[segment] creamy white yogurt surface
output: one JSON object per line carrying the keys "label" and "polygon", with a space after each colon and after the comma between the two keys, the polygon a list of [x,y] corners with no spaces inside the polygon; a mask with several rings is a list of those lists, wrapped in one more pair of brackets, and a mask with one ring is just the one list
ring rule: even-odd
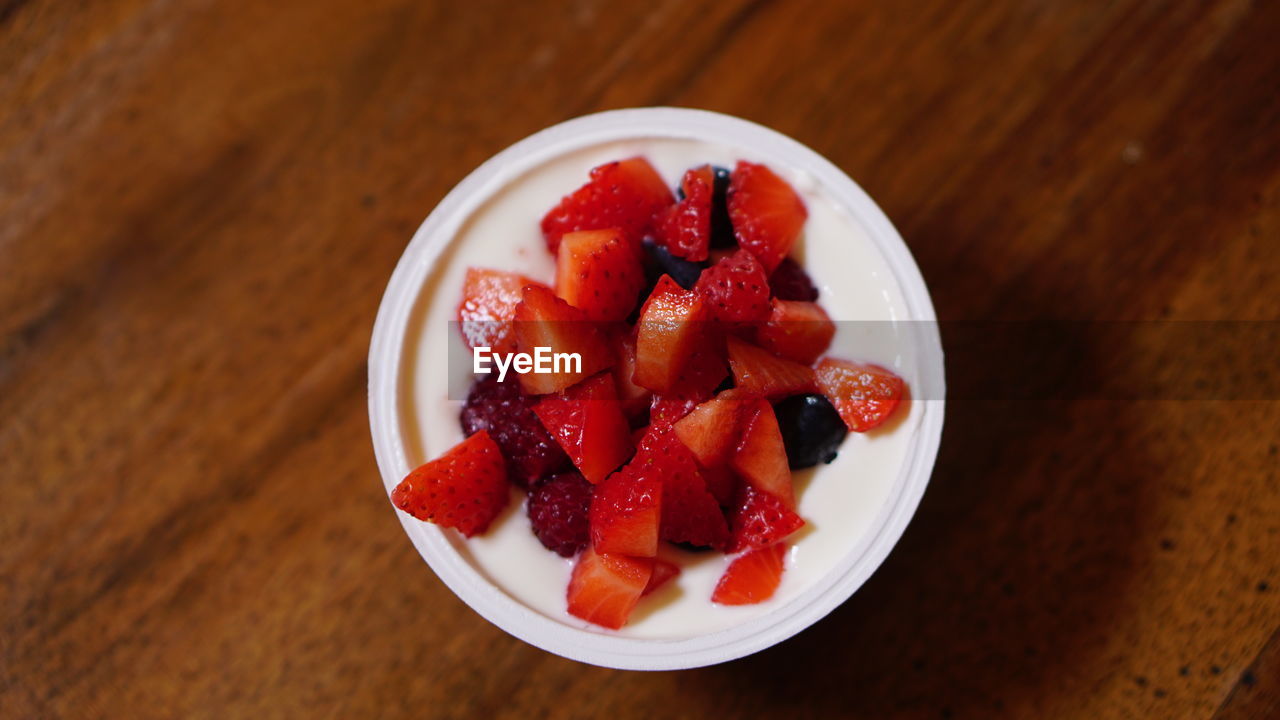
{"label": "creamy white yogurt surface", "polygon": [[[811,177],[741,148],[665,138],[605,143],[554,158],[519,177],[482,204],[464,224],[425,282],[409,327],[401,399],[406,447],[411,466],[436,457],[463,439],[457,418],[470,373],[469,356],[452,325],[467,267],[478,266],[518,272],[551,285],[554,277],[554,258],[547,252],[539,227],[540,218],[564,196],[586,182],[589,169],[604,162],[644,154],[673,188],[687,168],[709,163],[731,168],[739,158],[765,163],[794,185],[810,211],[804,234],[793,253],[820,288],[819,302],[839,325],[829,355],[877,363],[897,371],[912,385],[917,373],[907,341],[895,323],[908,317],[903,298],[890,270],[861,225],[827,196]],[[834,463],[794,473],[798,510],[808,525],[792,537],[782,584],[770,602],[729,608],[711,603],[710,596],[730,558],[714,552],[691,554],[666,546],[661,554],[681,565],[683,574],[661,591],[643,599],[621,634],[638,638],[679,639],[730,627],[792,600],[835,567],[863,539],[886,501],[903,464],[923,410],[918,403],[906,402],[886,426],[867,434],[849,433]],[[565,592],[573,563],[545,549],[531,532],[521,491],[513,490],[511,505],[485,535],[467,539],[450,532],[457,551],[504,592],[530,608],[565,624],[610,633],[566,614]]]}

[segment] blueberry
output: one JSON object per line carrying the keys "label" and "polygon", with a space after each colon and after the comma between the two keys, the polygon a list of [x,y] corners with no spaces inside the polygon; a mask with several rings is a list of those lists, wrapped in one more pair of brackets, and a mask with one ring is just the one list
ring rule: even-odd
{"label": "blueberry", "polygon": [[714,174],[711,216],[711,234],[710,243],[711,247],[733,247],[736,243],[732,226],[727,209],[727,194],[730,178],[730,170],[719,167],[713,167]]}
{"label": "blueberry", "polygon": [[796,469],[811,467],[821,462],[829,463],[835,459],[838,448],[849,431],[832,405],[822,395],[808,394],[789,397],[775,405],[775,412],[791,468]]}
{"label": "blueberry", "polygon": [[686,289],[692,289],[703,269],[703,265],[677,257],[651,239],[647,237],[643,243],[647,253],[652,262],[648,275],[650,279],[649,291],[663,273],[669,275],[682,287]]}

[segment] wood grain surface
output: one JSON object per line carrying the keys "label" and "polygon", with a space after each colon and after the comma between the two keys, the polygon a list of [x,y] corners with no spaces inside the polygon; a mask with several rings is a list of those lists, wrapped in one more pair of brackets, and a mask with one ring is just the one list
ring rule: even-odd
{"label": "wood grain surface", "polygon": [[[409,0],[230,2],[0,0],[0,716],[88,718],[461,717],[1280,718],[1280,394],[1276,387],[1280,285],[1280,3],[1259,0],[1070,2],[1047,0],[845,2],[417,2]],[[453,184],[495,151],[544,126],[597,109],[665,104],[709,108],[759,121],[816,148],[860,182],[895,221],[921,265],[942,319],[952,391],[940,460],[918,515],[888,561],[847,604],[795,639],[744,660],[684,673],[622,673],[568,662],[514,640],[470,611],[424,565],[396,522],[375,468],[367,424],[365,354],[380,294],[412,231]],[[1096,320],[1136,320],[1140,332],[1113,332]],[[983,336],[997,319],[1031,331]]]}

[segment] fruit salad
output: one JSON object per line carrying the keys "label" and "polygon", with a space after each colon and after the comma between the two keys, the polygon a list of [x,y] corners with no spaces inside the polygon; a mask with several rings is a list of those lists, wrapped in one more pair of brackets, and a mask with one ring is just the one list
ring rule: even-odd
{"label": "fruit salad", "polygon": [[804,267],[791,256],[810,216],[803,198],[767,165],[740,160],[731,169],[702,164],[685,171],[674,192],[643,155],[604,163],[541,218],[540,232],[555,267],[553,283],[541,283],[515,270],[468,267],[457,307],[458,327],[467,346],[499,355],[533,355],[541,348],[580,362],[546,372],[477,375],[459,415],[464,441],[409,473],[391,494],[395,506],[415,517],[475,538],[488,532],[511,501],[513,485],[522,491],[531,534],[550,552],[573,560],[563,607],[568,614],[604,628],[621,629],[647,596],[680,579],[682,568],[663,547],[728,555],[723,572],[706,602],[721,606],[754,605],[773,597],[787,569],[788,544],[807,523],[799,510],[791,472],[836,459],[849,432],[864,433],[887,422],[907,391],[903,380],[884,367],[827,353],[837,331]]}

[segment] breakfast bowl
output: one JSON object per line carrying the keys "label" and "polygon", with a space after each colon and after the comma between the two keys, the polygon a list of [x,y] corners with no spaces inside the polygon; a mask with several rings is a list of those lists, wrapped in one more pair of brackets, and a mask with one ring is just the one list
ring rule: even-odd
{"label": "breakfast bowl", "polygon": [[470,537],[394,509],[411,541],[439,578],[479,615],[526,643],[574,660],[618,669],[661,670],[689,668],[729,661],[777,644],[819,621],[853,594],[884,560],[906,528],[927,486],[939,445],[944,413],[943,353],[929,293],[904,241],[870,197],[831,162],[787,136],[742,119],[705,111],[671,108],[643,108],[605,112],[570,120],[537,133],[500,152],[468,175],[436,206],[411,239],[387,286],[375,323],[369,357],[369,415],[377,463],[389,496],[412,470],[464,440],[458,417],[474,367],[455,320],[468,267],[492,267],[550,284],[557,262],[546,250],[539,222],[547,210],[584,182],[591,169],[622,158],[645,157],[667,184],[675,187],[685,170],[704,163],[729,168],[742,160],[774,169],[800,196],[809,214],[793,255],[810,276],[837,329],[831,350],[890,370],[904,381],[907,393],[891,419],[868,433],[851,433],[828,462],[794,473],[795,509],[806,522],[785,549],[786,572],[768,601],[733,606],[710,602],[729,558],[667,546],[662,553],[681,569],[680,576],[639,605],[625,628],[606,629],[566,612],[565,590],[574,562],[546,550],[530,530],[522,490],[512,487],[510,501],[487,529]]}

